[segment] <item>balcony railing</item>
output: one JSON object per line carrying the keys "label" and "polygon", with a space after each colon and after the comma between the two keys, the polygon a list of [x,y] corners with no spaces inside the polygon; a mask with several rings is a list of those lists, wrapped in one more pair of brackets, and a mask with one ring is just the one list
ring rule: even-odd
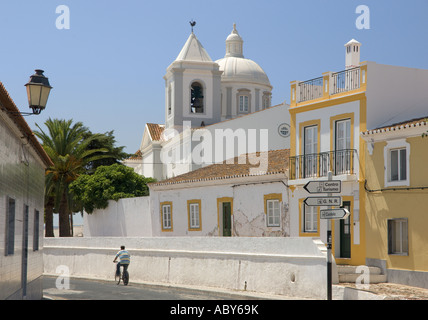
{"label": "balcony railing", "polygon": [[292,93],[291,98],[291,105],[321,98],[327,98],[334,95],[358,89],[366,83],[366,67],[356,67],[338,72],[329,72],[320,77],[302,82],[298,81],[293,82],[291,86]]}
{"label": "balcony railing", "polygon": [[345,149],[343,150],[332,151],[316,154],[309,154],[290,157],[290,169],[289,171],[290,175],[289,179],[291,180],[315,177],[326,177],[329,171],[332,171],[333,175],[350,174],[355,174],[354,165],[354,161],[357,157],[357,152],[353,149]]}
{"label": "balcony railing", "polygon": [[355,68],[349,69],[332,74],[332,86],[333,86],[331,94],[336,94],[353,90],[360,88],[360,66]]}
{"label": "balcony railing", "polygon": [[299,83],[300,90],[298,91],[300,92],[299,101],[301,102],[315,99],[320,98],[323,96],[323,77],[319,77],[314,79]]}

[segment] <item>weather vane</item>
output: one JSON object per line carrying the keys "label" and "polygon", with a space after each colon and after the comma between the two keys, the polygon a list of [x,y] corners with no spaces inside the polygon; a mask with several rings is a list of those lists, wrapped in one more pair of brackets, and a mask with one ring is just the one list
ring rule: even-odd
{"label": "weather vane", "polygon": [[191,30],[193,34],[193,28],[196,24],[196,23],[193,19],[189,22],[191,26]]}

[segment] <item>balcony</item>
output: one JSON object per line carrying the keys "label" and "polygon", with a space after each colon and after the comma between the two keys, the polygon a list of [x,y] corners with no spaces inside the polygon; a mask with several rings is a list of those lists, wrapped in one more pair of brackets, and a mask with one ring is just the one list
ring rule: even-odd
{"label": "balcony", "polygon": [[359,67],[347,69],[339,72],[330,72],[324,73],[322,77],[317,78],[301,82],[297,81],[292,82],[291,87],[291,106],[294,106],[299,103],[325,98],[326,99],[331,98],[337,95],[356,90],[364,87],[366,83],[366,74],[367,66],[365,65]]}
{"label": "balcony", "polygon": [[357,158],[357,151],[353,149],[343,149],[345,150],[330,151],[317,154],[309,154],[290,157],[289,166],[289,179],[292,180],[309,178],[320,177],[327,177],[329,171],[332,171],[333,175],[341,175],[346,174],[351,175],[355,173],[355,161]]}

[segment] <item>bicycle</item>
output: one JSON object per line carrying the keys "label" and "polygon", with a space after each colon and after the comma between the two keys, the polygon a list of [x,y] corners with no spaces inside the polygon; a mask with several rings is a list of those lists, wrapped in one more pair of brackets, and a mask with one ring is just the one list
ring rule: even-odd
{"label": "bicycle", "polygon": [[129,281],[129,274],[127,270],[128,266],[129,265],[121,265],[122,268],[123,266],[123,271],[119,266],[119,270],[120,272],[118,276],[116,272],[117,270],[116,268],[115,271],[115,283],[116,281],[118,286],[119,285],[121,280],[123,281],[123,283],[125,286],[128,285]]}

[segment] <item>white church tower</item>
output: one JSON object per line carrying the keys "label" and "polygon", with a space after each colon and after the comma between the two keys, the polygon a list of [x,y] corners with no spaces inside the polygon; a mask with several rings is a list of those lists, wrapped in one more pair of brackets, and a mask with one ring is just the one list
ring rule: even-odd
{"label": "white church tower", "polygon": [[190,121],[192,127],[199,127],[212,124],[221,121],[221,73],[218,64],[213,61],[192,31],[181,51],[174,62],[168,67],[165,77],[165,129],[174,128],[180,132],[184,121]]}

